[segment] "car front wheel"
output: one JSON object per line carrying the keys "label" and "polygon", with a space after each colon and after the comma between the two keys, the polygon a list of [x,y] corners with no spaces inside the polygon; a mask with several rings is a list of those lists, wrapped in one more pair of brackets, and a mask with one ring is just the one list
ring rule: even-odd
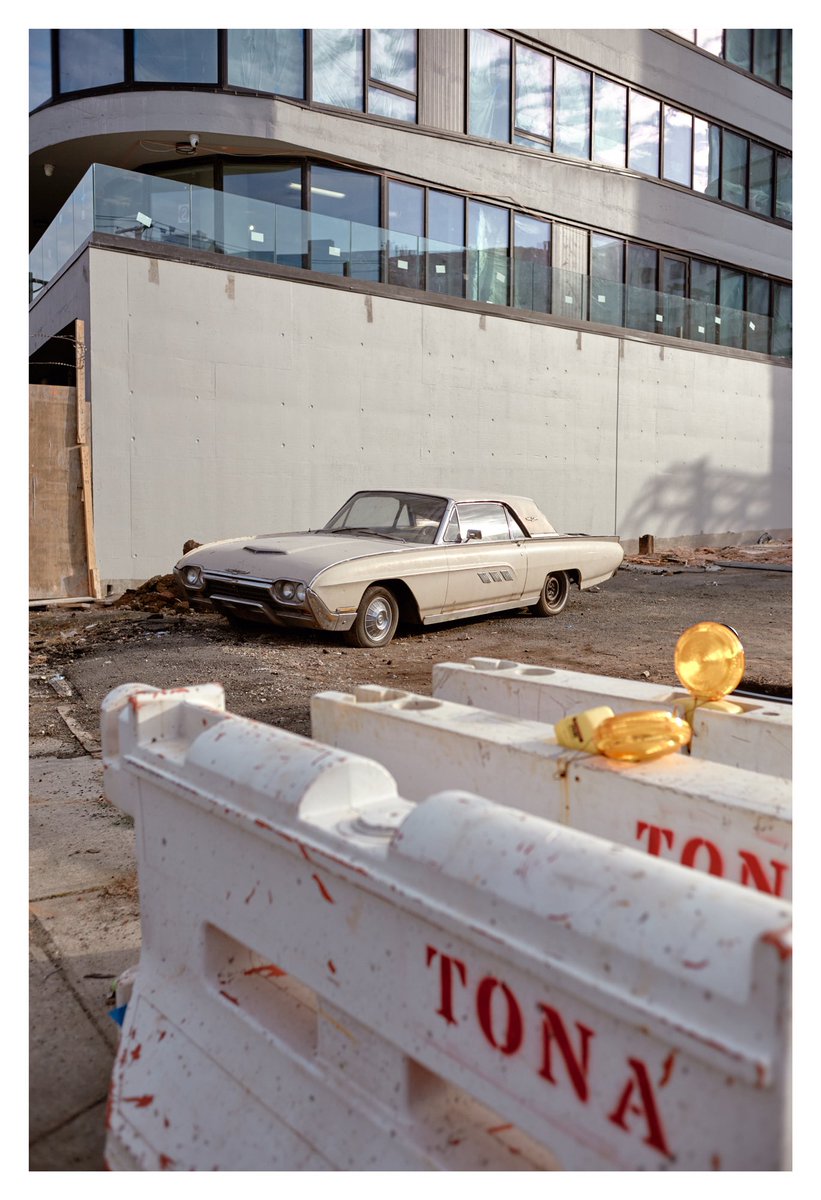
{"label": "car front wheel", "polygon": [[396,630],[399,614],[397,601],[391,592],[385,588],[374,586],[367,589],[363,596],[353,625],[346,635],[347,641],[352,645],[365,648],[374,648],[383,647],[390,643]]}
{"label": "car front wheel", "polygon": [[532,609],[535,614],[541,616],[551,616],[560,613],[566,606],[569,595],[569,580],[566,572],[560,571],[548,575],[543,586],[539,599]]}

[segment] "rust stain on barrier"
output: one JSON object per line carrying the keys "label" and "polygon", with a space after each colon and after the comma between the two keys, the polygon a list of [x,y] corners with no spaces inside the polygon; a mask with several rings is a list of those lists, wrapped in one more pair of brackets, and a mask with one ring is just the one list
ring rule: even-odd
{"label": "rust stain on barrier", "polygon": [[495,1135],[513,1128],[512,1123],[506,1123],[498,1126],[490,1127],[486,1130],[488,1134]]}
{"label": "rust stain on barrier", "polygon": [[268,830],[272,830],[272,826],[266,822],[258,818],[256,818],[254,824],[259,827]]}
{"label": "rust stain on barrier", "polygon": [[333,898],[317,874],[315,873],[311,876],[317,884],[324,899],[331,904],[335,903]]}
{"label": "rust stain on barrier", "polygon": [[709,960],[704,959],[697,962],[686,960],[682,960],[682,966],[689,969],[703,969],[709,966]]}
{"label": "rust stain on barrier", "polygon": [[671,1078],[676,1056],[676,1052],[672,1050],[663,1063],[662,1074],[658,1084],[659,1088],[666,1086]]}
{"label": "rust stain on barrier", "polygon": [[236,1006],[240,1006],[239,1000],[235,997],[223,990],[220,990],[219,994]]}
{"label": "rust stain on barrier", "polygon": [[160,1169],[164,1170],[174,1165],[175,1160],[164,1153],[159,1153],[159,1161]]}
{"label": "rust stain on barrier", "polygon": [[131,1060],[135,1061],[139,1059],[141,1055],[141,1044],[138,1044],[131,1052]]}
{"label": "rust stain on barrier", "polygon": [[790,958],[792,953],[792,947],[789,938],[791,931],[791,926],[785,926],[784,928],[770,932],[762,936],[762,942],[774,946],[782,960]]}
{"label": "rust stain on barrier", "polygon": [[336,974],[336,966],[332,960],[328,960],[327,965],[332,974]]}
{"label": "rust stain on barrier", "polygon": [[154,1094],[147,1094],[136,1097],[123,1097],[123,1103],[134,1103],[137,1107],[142,1108],[148,1107],[154,1100]]}
{"label": "rust stain on barrier", "polygon": [[256,891],[256,886],[255,884],[251,891],[245,899],[244,902],[246,905],[250,902],[254,895]]}
{"label": "rust stain on barrier", "polygon": [[242,973],[246,976],[258,975],[270,978],[275,978],[284,976],[288,973],[274,964],[267,964],[247,969]]}
{"label": "rust stain on barrier", "polygon": [[711,1170],[721,1170],[721,1160],[719,1154],[713,1154],[711,1157]]}

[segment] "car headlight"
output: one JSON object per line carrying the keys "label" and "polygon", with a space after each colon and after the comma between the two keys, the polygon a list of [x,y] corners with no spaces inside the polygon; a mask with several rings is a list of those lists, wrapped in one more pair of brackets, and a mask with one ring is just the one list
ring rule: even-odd
{"label": "car headlight", "polygon": [[201,586],[202,580],[202,572],[200,568],[196,566],[188,566],[183,568],[182,575],[184,583],[190,587],[197,587]]}
{"label": "car headlight", "polygon": [[306,598],[306,586],[302,583],[296,581],[284,580],[279,580],[274,583],[272,588],[274,596],[277,600],[285,604],[300,605],[304,603]]}

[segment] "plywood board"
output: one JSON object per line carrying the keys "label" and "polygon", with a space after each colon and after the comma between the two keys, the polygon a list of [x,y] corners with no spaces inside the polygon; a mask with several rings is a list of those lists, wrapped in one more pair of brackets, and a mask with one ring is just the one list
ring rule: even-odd
{"label": "plywood board", "polygon": [[89,580],[83,500],[83,479],[77,435],[77,410],[76,389],[67,387],[36,385],[29,388],[30,417],[29,436],[30,475],[29,506],[29,599],[50,599],[88,594]]}

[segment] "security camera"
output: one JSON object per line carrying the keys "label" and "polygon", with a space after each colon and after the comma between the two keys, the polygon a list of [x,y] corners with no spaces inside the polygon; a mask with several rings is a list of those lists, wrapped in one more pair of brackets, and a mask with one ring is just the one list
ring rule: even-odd
{"label": "security camera", "polygon": [[193,133],[189,135],[188,141],[192,147],[195,151],[199,144],[199,134]]}
{"label": "security camera", "polygon": [[45,163],[43,166],[44,173],[46,177],[51,177],[54,172],[54,168],[53,164],[49,163]]}

